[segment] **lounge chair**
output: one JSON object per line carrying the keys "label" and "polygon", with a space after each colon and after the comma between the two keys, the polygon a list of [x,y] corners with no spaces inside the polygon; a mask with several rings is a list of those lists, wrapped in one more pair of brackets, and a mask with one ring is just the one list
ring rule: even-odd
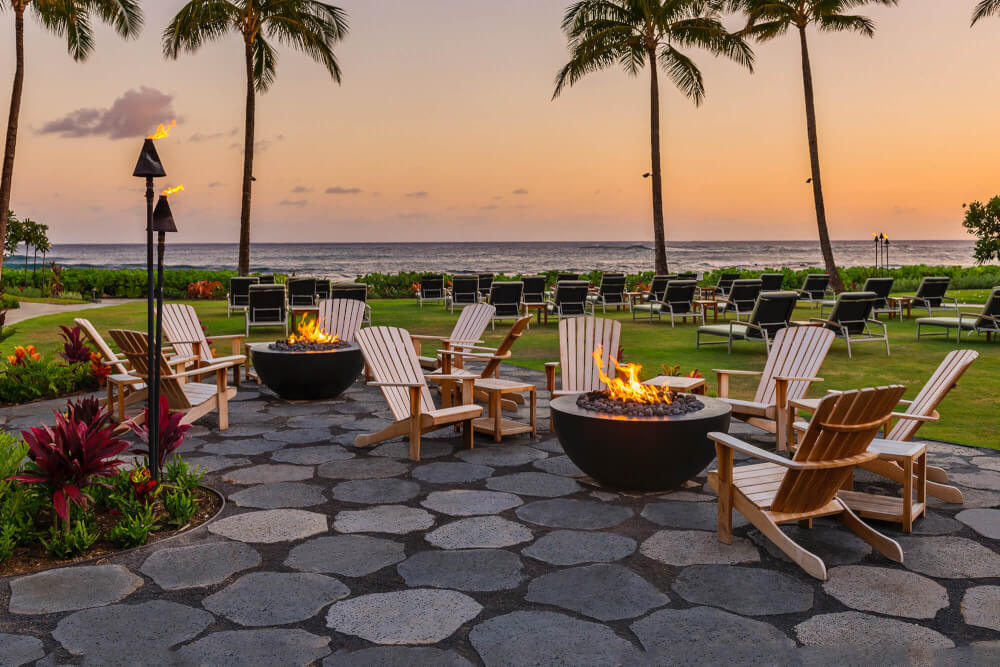
{"label": "lounge chair", "polygon": [[479,276],[476,274],[457,274],[453,276],[452,285],[448,302],[450,311],[453,312],[456,306],[460,308],[478,303],[481,301],[479,293]]}
{"label": "lounge chair", "polygon": [[443,274],[427,274],[421,278],[416,296],[419,304],[421,308],[426,300],[430,302],[437,301],[445,302],[446,296]]}
{"label": "lounge chair", "polygon": [[731,287],[734,281],[740,278],[740,272],[721,272],[716,285],[706,290],[711,292],[717,296],[728,296]]}
{"label": "lounge chair", "polygon": [[272,285],[261,285],[251,286],[249,292],[249,305],[246,313],[245,334],[249,336],[250,327],[283,327],[287,336],[288,330],[288,315],[285,294],[285,286],[277,284]]}
{"label": "lounge chair", "polygon": [[411,460],[420,461],[421,434],[458,424],[463,426],[463,440],[466,448],[472,448],[474,431],[472,420],[482,416],[482,407],[472,404],[474,377],[436,375],[435,381],[448,381],[461,383],[462,405],[436,409],[418,358],[412,347],[410,334],[403,329],[392,327],[370,327],[359,332],[358,339],[364,358],[374,380],[368,385],[379,387],[394,417],[395,422],[375,433],[357,435],[354,446],[365,447],[403,435],[409,435],[409,454]]}
{"label": "lounge chair", "polygon": [[479,283],[479,291],[481,298],[485,299],[489,297],[491,287],[494,281],[494,274],[490,273],[478,273]]}
{"label": "lounge chair", "polygon": [[[821,381],[816,375],[825,359],[835,337],[832,331],[818,327],[792,327],[779,330],[774,337],[764,369],[760,372],[740,370],[712,369],[718,379],[718,397],[733,407],[733,416],[761,429],[776,434],[778,450],[786,450],[791,438],[791,415],[788,405],[789,401],[804,397],[812,382]],[[730,376],[759,376],[758,387],[752,400],[741,400],[730,398]]]}
{"label": "lounge chair", "polygon": [[738,279],[733,281],[725,298],[717,300],[718,308],[720,314],[735,313],[737,320],[748,313],[753,309],[762,290],[762,281],[758,279]]}
{"label": "lounge chair", "polygon": [[82,318],[74,318],[75,324],[80,327],[86,336],[99,351],[102,358],[102,364],[111,368],[111,373],[106,379],[107,396],[105,406],[110,410],[114,411],[114,406],[118,406],[119,419],[124,421],[125,407],[147,399],[146,385],[141,379],[131,374],[132,370],[127,359],[119,357],[112,349],[89,320]]}
{"label": "lounge chair", "polygon": [[[575,393],[599,390],[604,388],[600,378],[600,368],[595,361],[594,354],[600,347],[604,368],[614,368],[611,359],[617,358],[621,332],[621,323],[617,320],[592,317],[570,318],[559,322],[560,361],[546,363],[545,368],[548,390],[552,398]],[[560,371],[560,388],[556,389],[556,369]]]}
{"label": "lounge chair", "polygon": [[620,308],[629,305],[626,293],[626,277],[622,274],[605,274],[602,278],[601,283],[596,294],[591,297],[595,304],[602,304],[602,312],[606,312],[608,306]]}
{"label": "lounge chair", "polygon": [[556,279],[555,281],[556,283],[564,281],[578,281],[580,278],[578,273],[569,273],[566,272],[562,273],[557,273]]}
{"label": "lounge chair", "polygon": [[294,278],[289,278],[286,285],[288,292],[288,303],[289,307],[293,308],[297,306],[314,306],[316,302],[316,279],[311,277],[298,277]]}
{"label": "lounge chair", "polygon": [[[704,345],[727,344],[729,353],[732,354],[733,342],[737,340],[754,341],[764,341],[766,350],[770,351],[772,345],[771,341],[775,339],[778,332],[788,327],[794,312],[798,296],[795,292],[768,292],[760,293],[747,320],[733,320],[723,324],[703,325],[699,327],[696,336],[696,348]],[[701,342],[702,335],[727,338],[725,342],[721,341]]]}
{"label": "lounge chair", "polygon": [[829,291],[830,279],[828,274],[824,273],[822,274],[811,274],[807,275],[803,282],[802,288],[798,290],[800,300],[808,302],[812,306],[819,304],[830,297],[832,293]]}
{"label": "lounge chair", "polygon": [[163,304],[162,324],[164,337],[173,347],[175,354],[182,356],[193,356],[197,358],[196,367],[215,367],[221,364],[233,369],[233,385],[238,387],[241,381],[240,368],[246,365],[247,357],[241,352],[245,335],[239,334],[218,336],[212,335],[212,343],[226,341],[230,343],[229,355],[215,356],[202,325],[193,306],[186,304]]}
{"label": "lounge chair", "polygon": [[[188,424],[213,411],[218,411],[218,430],[227,430],[229,425],[228,412],[228,402],[237,395],[237,387],[227,386],[227,370],[232,366],[221,363],[186,371],[174,370],[178,362],[189,358],[179,357],[171,360],[161,353],[160,361],[160,385],[161,395],[167,398],[170,412],[183,412],[181,424]],[[144,381],[148,381],[149,376],[148,349],[148,336],[143,332],[123,330],[112,330],[110,334],[118,347],[127,357],[133,368],[132,374]],[[215,384],[197,382],[198,378],[213,372],[215,376]],[[144,414],[140,413],[130,420],[134,423],[141,423]]]}
{"label": "lounge chair", "polygon": [[258,277],[258,284],[265,285],[271,285],[276,284],[275,276],[272,274],[266,274]]}
{"label": "lounge chair", "polygon": [[646,292],[642,294],[640,303],[646,303],[650,302],[661,301],[665,292],[666,292],[668,283],[673,280],[678,280],[677,274],[666,274],[664,275],[654,275]]}
{"label": "lounge chair", "polygon": [[911,301],[911,308],[915,307],[927,309],[928,317],[933,317],[936,311],[954,312],[956,318],[960,316],[957,300],[951,297],[947,297],[946,293],[950,285],[950,277],[924,277],[921,282],[915,295]]}
{"label": "lounge chair", "polygon": [[758,277],[761,281],[761,291],[781,291],[785,277],[783,273],[763,273]]}
{"label": "lounge chair", "polygon": [[545,303],[546,276],[525,276],[520,279],[523,285],[522,304],[529,304],[536,305]]}
{"label": "lounge chair", "polygon": [[370,325],[372,321],[372,311],[371,306],[367,303],[368,291],[368,285],[363,283],[344,282],[331,284],[329,299],[347,299],[359,301],[365,305],[364,310],[364,322]]}
{"label": "lounge chair", "polygon": [[318,305],[318,324],[321,330],[329,334],[334,335],[347,342],[354,342],[366,318],[366,303],[356,299],[335,298],[321,300]]}
{"label": "lounge chair", "polygon": [[810,322],[821,325],[846,342],[849,358],[852,358],[852,343],[872,341],[884,342],[887,356],[891,355],[886,324],[872,317],[872,311],[878,298],[874,292],[843,292],[838,297],[828,318],[810,318]]}
{"label": "lounge chair", "polygon": [[256,277],[231,277],[229,290],[226,296],[227,300],[227,317],[230,317],[233,310],[238,310],[245,311],[249,304],[249,286],[255,284],[259,284],[259,279]]}
{"label": "lounge chair", "polygon": [[675,325],[675,317],[682,317],[686,320],[689,316],[693,318],[699,317],[704,325],[704,313],[696,308],[695,303],[697,288],[697,281],[690,280],[686,281],[676,280],[670,280],[662,295],[659,299],[640,304],[634,305],[632,309],[633,320],[635,320],[637,311],[648,313],[651,322],[654,315],[659,320],[664,312],[669,313],[672,329]]}
{"label": "lounge chair", "polygon": [[[879,278],[867,278],[861,291],[874,293],[876,297],[872,312],[875,317],[882,313],[888,313],[892,316],[897,316],[902,319],[901,303],[897,302],[890,306],[889,298],[894,281],[892,277],[881,277]],[[820,317],[825,317],[825,311],[833,308],[836,304],[836,299],[827,299],[822,302],[820,309]]]}
{"label": "lounge chair", "polygon": [[[813,577],[824,581],[827,577],[826,567],[821,558],[800,546],[781,530],[780,524],[798,522],[800,526],[811,528],[813,519],[835,515],[849,529],[889,559],[902,563],[904,555],[898,543],[873,529],[850,510],[837,494],[855,466],[873,461],[878,455],[866,450],[904,392],[904,387],[897,385],[828,396],[822,401],[794,457],[790,460],[742,441],[725,433],[712,432],[708,437],[716,443],[718,469],[709,473],[708,484],[718,492],[718,538],[722,543],[732,544],[732,512],[735,508],[795,563]],[[733,467],[734,451],[759,459],[765,463]]]}
{"label": "lounge chair", "polygon": [[454,349],[467,346],[480,344],[487,326],[491,323],[495,310],[494,305],[479,303],[462,310],[450,334],[446,336],[411,334],[411,344],[417,356],[419,364],[424,368],[435,369],[441,366],[438,356],[421,356],[423,341],[437,341],[442,345],[442,349]]}
{"label": "lounge chair", "polygon": [[331,297],[331,282],[328,278],[316,279],[315,290],[315,297],[317,304],[320,300],[334,298],[339,298],[337,297]]}
{"label": "lounge chair", "polygon": [[585,281],[561,281],[556,283],[552,299],[549,303],[549,312],[557,314],[559,320],[568,317],[575,317],[587,315],[589,309],[589,313],[592,317],[594,313],[593,305],[588,300],[589,283]]}
{"label": "lounge chair", "polygon": [[[977,335],[983,333],[987,333],[987,341],[992,336],[1000,337],[1000,287],[994,287],[987,302],[979,313],[963,313],[959,312],[957,317],[939,317],[917,318],[917,338],[942,335],[948,338],[952,329],[956,330],[956,342],[960,344],[962,331]],[[942,333],[923,333],[923,327],[935,329],[945,329]]]}
{"label": "lounge chair", "polygon": [[491,323],[491,329],[495,329],[495,324],[498,320],[519,319],[521,315],[521,307],[523,291],[523,283],[519,281],[500,281],[492,283],[487,303],[494,306],[495,310]]}
{"label": "lounge chair", "polygon": [[682,272],[677,274],[677,280],[698,280],[698,274],[695,272]]}

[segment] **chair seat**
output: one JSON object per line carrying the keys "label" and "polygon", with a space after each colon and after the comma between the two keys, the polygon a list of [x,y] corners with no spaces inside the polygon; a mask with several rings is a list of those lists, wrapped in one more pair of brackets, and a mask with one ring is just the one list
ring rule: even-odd
{"label": "chair seat", "polygon": [[777,464],[769,463],[761,463],[737,467],[733,469],[733,483],[749,500],[762,509],[769,509],[786,473],[786,468]]}
{"label": "chair seat", "polygon": [[482,415],[483,410],[481,406],[475,405],[459,405],[446,408],[442,408],[427,412],[426,415],[430,417],[434,424],[444,424],[478,417]]}
{"label": "chair seat", "polygon": [[227,356],[213,357],[210,362],[205,361],[202,363],[221,364],[228,364],[232,365],[245,363],[248,358],[244,355],[229,355]]}
{"label": "chair seat", "polygon": [[748,327],[735,324],[730,327],[730,325],[707,325],[699,327],[699,332],[707,334],[725,337],[730,337],[731,334],[734,339],[742,340],[746,338]]}
{"label": "chair seat", "polygon": [[662,310],[662,305],[658,303],[641,303],[633,306],[633,311],[647,312],[658,313]]}
{"label": "chair seat", "polygon": [[775,412],[775,406],[757,402],[737,399],[725,398],[721,398],[717,399],[731,405],[735,414],[741,414],[759,416],[764,416],[772,418]]}
{"label": "chair seat", "polygon": [[952,317],[939,317],[935,318],[918,318],[917,323],[923,325],[937,326],[949,328],[960,328],[970,330],[975,329],[976,318],[971,317],[963,320],[963,319]]}
{"label": "chair seat", "polygon": [[[194,382],[187,382],[181,386],[186,399],[191,406],[198,406],[205,402],[214,398],[218,393],[218,388],[215,384],[211,384]],[[228,397],[231,398],[236,395],[236,387],[229,387],[227,390]]]}

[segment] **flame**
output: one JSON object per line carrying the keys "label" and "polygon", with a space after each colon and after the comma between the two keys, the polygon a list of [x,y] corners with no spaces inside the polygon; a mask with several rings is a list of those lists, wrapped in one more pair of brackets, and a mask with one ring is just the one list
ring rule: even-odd
{"label": "flame", "polygon": [[162,196],[168,196],[173,194],[177,192],[184,191],[185,189],[184,185],[180,185],[167,189],[162,192]]}
{"label": "flame", "polygon": [[302,318],[297,327],[297,334],[291,334],[288,338],[288,343],[293,344],[300,342],[325,343],[336,343],[340,341],[339,336],[329,334],[322,330],[317,319],[312,319],[307,315]]}
{"label": "flame", "polygon": [[176,120],[171,120],[168,126],[165,126],[161,123],[153,134],[147,137],[149,139],[160,139],[169,137],[169,131],[175,128],[177,124]]}
{"label": "flame", "polygon": [[598,368],[601,381],[607,386],[607,393],[612,398],[624,401],[631,401],[641,403],[672,403],[669,389],[641,384],[639,378],[642,366],[630,363],[622,366],[615,358],[611,360],[615,367],[617,377],[613,379],[608,377],[604,371],[603,347],[599,345],[593,355]]}

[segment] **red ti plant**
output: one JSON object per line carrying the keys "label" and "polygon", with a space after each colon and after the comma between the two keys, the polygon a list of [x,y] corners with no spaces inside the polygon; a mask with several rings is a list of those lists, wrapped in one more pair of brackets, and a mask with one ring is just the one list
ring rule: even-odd
{"label": "red ti plant", "polygon": [[125,462],[114,458],[128,447],[128,442],[113,435],[114,430],[105,411],[99,409],[90,421],[83,420],[85,409],[70,404],[69,416],[56,413],[56,423],[53,427],[43,426],[22,432],[22,438],[29,446],[28,456],[33,462],[25,472],[7,479],[28,484],[43,483],[51,490],[53,510],[69,526],[69,502],[85,508],[88,501],[82,490],[92,483],[94,478],[110,477]]}
{"label": "red ti plant", "polygon": [[61,332],[60,336],[64,341],[64,350],[60,355],[68,364],[72,364],[84,362],[89,362],[91,357],[91,351],[84,341],[82,328],[78,327],[70,328],[64,325],[60,325]]}
{"label": "red ti plant", "polygon": [[72,421],[86,423],[91,430],[98,430],[106,427],[111,424],[111,411],[103,408],[99,399],[92,396],[67,401],[67,416]]}
{"label": "red ti plant", "polygon": [[[179,424],[183,417],[182,413],[170,413],[167,398],[161,395],[159,410],[160,417],[159,426],[157,470],[161,472],[168,455],[180,446],[184,439],[184,435],[191,426]],[[133,422],[130,427],[147,446],[148,452],[149,436],[149,411],[147,407],[144,411],[142,424],[137,426]]]}
{"label": "red ti plant", "polygon": [[101,355],[94,353],[90,353],[90,367],[92,375],[94,376],[100,386],[105,386],[108,377],[111,373],[111,367],[104,364]]}

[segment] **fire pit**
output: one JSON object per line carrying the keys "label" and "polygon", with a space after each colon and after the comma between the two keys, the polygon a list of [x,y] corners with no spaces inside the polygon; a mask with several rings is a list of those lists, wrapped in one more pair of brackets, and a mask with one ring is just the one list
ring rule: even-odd
{"label": "fire pit", "polygon": [[712,431],[728,432],[732,407],[722,401],[692,394],[677,394],[663,388],[644,385],[638,381],[640,366],[616,366],[620,377],[612,379],[601,373],[607,390],[559,397],[550,402],[551,421],[566,454],[582,471],[603,484],[617,489],[645,491],[668,490],[679,487],[706,467],[715,456],[714,444],[706,437]]}
{"label": "fire pit", "polygon": [[288,400],[312,400],[334,398],[351,386],[363,370],[364,362],[360,347],[355,343],[349,343],[322,331],[315,320],[311,320],[307,317],[300,322],[297,333],[284,340],[267,343],[257,343],[249,346],[253,366],[262,382],[281,397]]}

